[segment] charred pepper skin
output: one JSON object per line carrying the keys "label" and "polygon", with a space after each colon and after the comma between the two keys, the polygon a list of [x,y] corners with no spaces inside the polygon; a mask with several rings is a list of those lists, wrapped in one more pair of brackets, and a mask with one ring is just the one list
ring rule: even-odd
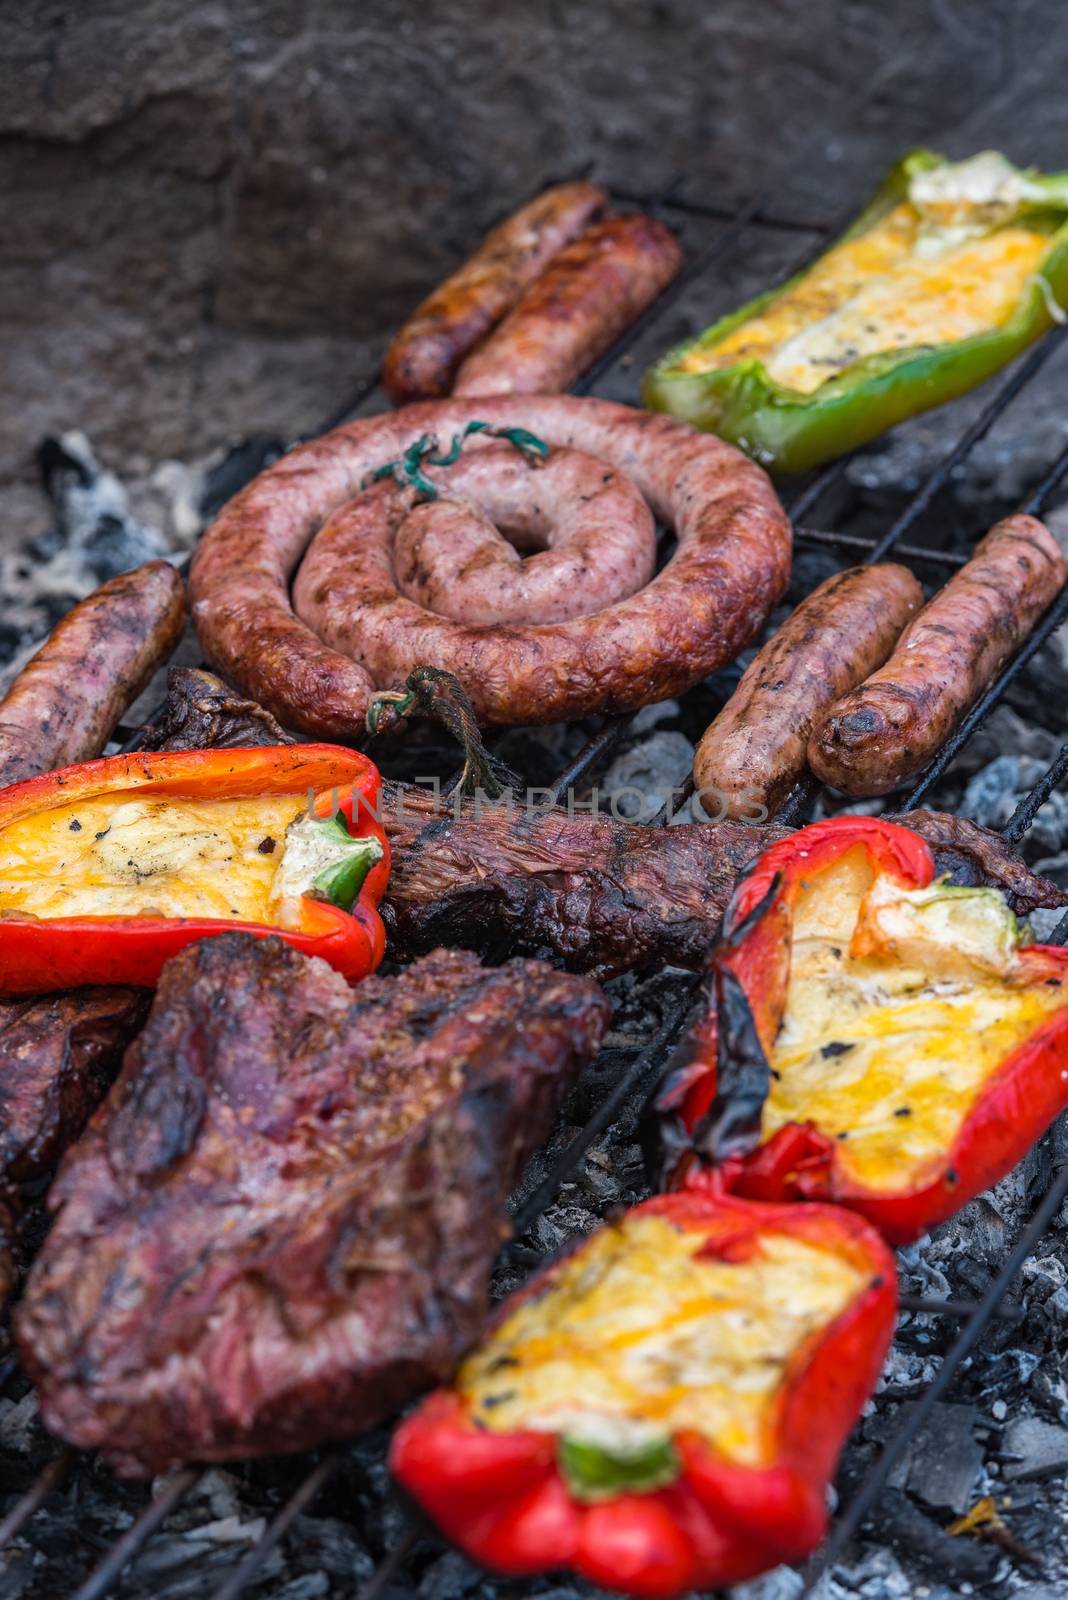
{"label": "charred pepper skin", "polygon": [[[955,1137],[915,1182],[877,1187],[863,1184],[845,1169],[841,1146],[811,1122],[788,1122],[760,1144],[759,1115],[752,1121],[748,1150],[725,1150],[714,1181],[733,1192],[763,1201],[814,1200],[844,1206],[863,1215],[895,1246],[909,1243],[954,1214],[1011,1170],[1068,1104],[1068,1009],[1067,1005],[1042,1019],[1029,1037],[1015,1047],[980,1086]],[[844,816],[817,823],[769,848],[737,886],[726,916],[724,939],[711,958],[710,973],[726,969],[744,993],[762,1049],[770,1057],[784,1012],[791,957],[792,908],[801,887],[859,845],[873,866],[907,890],[928,888],[936,873],[928,844],[907,829],[882,819]],[[715,1133],[717,1084],[724,1072],[713,983],[706,988],[707,1007],[683,1043],[656,1103],[671,1182],[681,1182],[718,1155],[703,1136]],[[1017,950],[1018,975],[1029,986],[1068,986],[1068,950],[1035,944]]]}
{"label": "charred pepper skin", "polygon": [[388,884],[390,849],[378,817],[381,776],[371,761],[352,750],[324,743],[265,747],[133,753],[99,759],[46,773],[0,791],[0,830],[22,818],[100,796],[129,793],[143,799],[170,797],[206,801],[292,794],[309,797],[311,816],[328,824],[340,814],[349,835],[373,843],[373,863],[362,878],[350,910],[343,909],[345,895],[321,887],[303,897],[299,927],[289,928],[238,919],[151,915],[38,918],[10,913],[0,916],[0,997],[34,994],[85,984],[116,983],[153,987],[165,962],[193,941],[225,932],[244,931],[259,936],[278,935],[303,954],[321,956],[352,983],[377,968],[385,950],[385,930],[377,909]]}
{"label": "charred pepper skin", "polygon": [[[643,402],[652,410],[663,411],[736,445],[772,472],[790,474],[807,471],[858,448],[911,417],[960,397],[1002,369],[1052,325],[1057,307],[1068,305],[1068,224],[1050,234],[1050,246],[1037,273],[1006,322],[954,342],[880,353],[859,361],[809,394],[774,382],[761,359],[740,360],[730,366],[695,373],[678,369],[679,360],[696,346],[710,347],[761,313],[782,294],[796,288],[812,269],[808,268],[712,325],[704,334],[669,351],[645,376]],[[908,153],[889,173],[853,224],[829,247],[829,251],[868,232],[894,204],[906,199],[910,178],[940,164],[943,157],[919,148]],[[1037,180],[1049,186],[1049,210],[1062,216],[1068,211],[1068,174]]]}
{"label": "charred pepper skin", "polygon": [[[863,1272],[863,1284],[841,1313],[796,1349],[787,1365],[775,1403],[774,1439],[767,1465],[749,1466],[733,1461],[696,1433],[678,1433],[672,1440],[678,1468],[673,1481],[645,1492],[623,1492],[592,1500],[575,1498],[560,1464],[559,1435],[534,1429],[497,1433],[474,1425],[465,1399],[455,1390],[438,1390],[401,1424],[394,1437],[389,1465],[397,1482],[465,1552],[493,1569],[517,1577],[564,1567],[606,1588],[662,1600],[685,1592],[741,1582],[783,1562],[800,1561],[814,1549],[826,1530],[826,1490],[843,1443],[879,1375],[895,1322],[897,1297],[894,1260],[873,1228],[847,1212],[819,1205],[771,1205],[739,1200],[699,1175],[688,1189],[635,1206],[625,1217],[661,1217],[710,1236],[705,1248],[717,1259],[744,1260],[757,1248],[761,1230],[792,1233],[840,1253]],[[519,1305],[549,1290],[563,1262],[551,1264],[500,1309],[498,1325]]]}

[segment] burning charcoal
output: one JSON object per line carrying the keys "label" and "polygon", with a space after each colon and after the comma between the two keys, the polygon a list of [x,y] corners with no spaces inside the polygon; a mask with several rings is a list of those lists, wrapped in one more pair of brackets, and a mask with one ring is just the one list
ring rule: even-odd
{"label": "burning charcoal", "polygon": [[454,1551],[448,1551],[430,1565],[419,1583],[418,1592],[421,1600],[456,1600],[476,1594],[483,1586],[484,1574],[462,1555]]}
{"label": "burning charcoal", "polygon": [[1060,1322],[1068,1322],[1068,1288],[1063,1287],[1056,1290],[1045,1303],[1045,1309],[1048,1315]]}
{"label": "burning charcoal", "polygon": [[973,1406],[940,1403],[935,1406],[931,1417],[914,1440],[897,1482],[934,1510],[964,1515],[972,1502],[974,1485],[982,1466],[983,1453],[974,1436],[976,1412]]}
{"label": "burning charcoal", "polygon": [[648,822],[654,817],[675,790],[685,782],[692,769],[694,746],[679,732],[657,731],[617,757],[607,771],[600,787],[601,801],[617,820]]}
{"label": "burning charcoal", "polygon": [[813,1600],[851,1600],[856,1596],[864,1600],[913,1600],[914,1588],[894,1554],[887,1548],[874,1548],[851,1564],[836,1566],[830,1573],[824,1575],[813,1595]]}
{"label": "burning charcoal", "polygon": [[43,482],[55,508],[56,525],[30,541],[22,551],[0,555],[0,592],[4,597],[4,614],[0,632],[1,693],[43,639],[74,604],[112,576],[169,553],[167,541],[157,529],[143,525],[132,515],[124,485],[98,463],[87,439],[79,433],[70,433],[43,441],[38,453]]}
{"label": "burning charcoal", "polygon": [[1011,1480],[1039,1478],[1068,1470],[1068,1428],[1044,1422],[1034,1417],[1023,1417],[1010,1422],[1003,1435],[1002,1452],[1006,1459],[1003,1466],[1004,1477]]}
{"label": "burning charcoal", "polygon": [[967,743],[954,762],[954,772],[970,777],[1004,754],[1035,759],[1041,762],[1044,769],[1053,760],[1060,746],[1060,737],[1001,704]]}
{"label": "burning charcoal", "polygon": [[[800,1574],[793,1569],[781,1567],[751,1582],[734,1587],[730,1592],[731,1600],[798,1600],[803,1588],[803,1580]],[[820,1595],[821,1584],[815,1594]]]}
{"label": "burning charcoal", "polygon": [[286,442],[275,435],[254,434],[244,439],[230,449],[225,456],[208,470],[202,487],[198,507],[201,517],[205,522],[215,517],[225,504],[242,489],[262,470],[280,457],[287,448]]}
{"label": "burning charcoal", "polygon": [[45,439],[37,450],[43,484],[56,510],[58,527],[66,551],[80,557],[97,583],[168,553],[166,543],[160,531],[140,524],[131,514],[126,491],[118,477],[101,467],[87,438],[75,432]]}
{"label": "burning charcoal", "polygon": [[899,1489],[888,1488],[884,1492],[872,1518],[876,1531],[914,1570],[933,1580],[947,1579],[957,1582],[981,1583],[991,1578],[998,1563],[998,1554],[993,1548],[962,1537],[950,1537],[937,1522],[929,1518]]}
{"label": "burning charcoal", "polygon": [[[1009,754],[1000,756],[979,772],[967,785],[961,806],[962,814],[985,826],[997,829],[1004,827],[1021,799],[1046,771],[1046,763],[1033,757]],[[1029,830],[1025,843],[1028,859],[1057,852],[1068,838],[1068,797],[1055,790],[1043,807]]]}

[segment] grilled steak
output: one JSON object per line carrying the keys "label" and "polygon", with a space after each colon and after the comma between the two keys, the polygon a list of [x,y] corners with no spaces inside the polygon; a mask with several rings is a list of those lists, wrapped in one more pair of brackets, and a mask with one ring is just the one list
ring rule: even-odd
{"label": "grilled steak", "polygon": [[562,1090],[601,1037],[609,1006],[594,984],[529,961],[485,971],[470,954],[438,951],[397,977],[369,977],[354,991],[324,963],[299,955],[281,941],[234,933],[203,941],[168,963],[144,1033],[131,1049],[109,1101],[65,1163],[50,1198],[57,1220],[30,1276],[16,1325],[22,1358],[37,1382],[46,1423],[70,1443],[101,1450],[126,1475],[152,1474],[184,1459],[216,1460],[304,1448],[363,1428],[448,1371],[483,1323],[492,1257],[509,1231],[503,1205],[531,1151],[546,1139]]}
{"label": "grilled steak", "polygon": [[[656,961],[697,969],[719,934],[720,920],[739,870],[788,831],[779,826],[732,822],[653,828],[550,808],[528,814],[521,808],[458,809],[416,786],[385,784],[381,812],[392,849],[392,873],[383,912],[389,931],[389,955],[404,960],[440,945],[468,947],[493,960],[516,954],[549,955],[572,969],[606,976]],[[939,869],[958,882],[1003,887],[1017,912],[1068,904],[1068,893],[1032,873],[998,835],[966,820],[924,810],[895,818],[929,840]],[[219,743],[264,742],[261,707],[236,697],[213,675],[174,669],[165,712],[155,726],[171,730],[155,748],[194,748]]]}
{"label": "grilled steak", "polygon": [[148,992],[127,988],[85,988],[38,999],[0,1002],[0,1305],[7,1296],[13,1275],[11,1245],[19,1213],[19,1186],[46,1175],[66,1147],[78,1137],[107,1090],[125,1048],[143,1021],[149,1001]]}

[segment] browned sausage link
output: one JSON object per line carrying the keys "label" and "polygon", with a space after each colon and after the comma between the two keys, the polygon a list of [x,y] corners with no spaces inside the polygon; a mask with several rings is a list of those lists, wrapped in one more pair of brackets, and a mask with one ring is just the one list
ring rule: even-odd
{"label": "browned sausage link", "polygon": [[[431,402],[353,423],[284,456],[230,503],[202,539],[190,573],[194,618],[204,651],[227,678],[293,728],[323,737],[359,739],[373,689],[395,687],[417,663],[432,663],[457,674],[487,726],[545,722],[635,708],[683,691],[736,655],[757,632],[788,580],[791,539],[790,524],[764,471],[733,448],[676,420],[605,401],[561,396],[503,397]],[[590,616],[530,626],[467,624],[425,611],[400,594],[394,575],[369,579],[349,566],[366,511],[383,485],[360,493],[370,474],[400,459],[424,433],[446,442],[476,419],[501,427],[526,429],[553,447],[594,457],[628,477],[655,517],[674,527],[678,548],[646,588]],[[303,620],[295,616],[289,586],[308,544],[315,539],[295,587],[303,596]],[[378,668],[360,664],[373,629],[384,651]],[[472,439],[471,452],[490,447]]]}
{"label": "browned sausage link", "polygon": [[417,308],[395,337],[386,354],[382,377],[387,392],[396,403],[447,395],[453,378],[463,359],[518,301],[525,287],[537,277],[551,257],[577,235],[608,198],[603,190],[592,182],[579,181],[550,188],[491,231],[473,256]]}
{"label": "browned sausage link", "polygon": [[759,821],[776,812],[804,771],[808,739],[818,717],[847,690],[857,685],[888,658],[903,628],[924,603],[922,589],[910,570],[896,564],[858,567],[832,575],[797,607],[748,666],[730,700],[704,733],[694,756],[694,777],[698,799],[709,816]]}
{"label": "browned sausage link", "polygon": [[461,367],[454,389],[454,394],[557,393],[567,389],[661,293],[681,269],[682,252],[671,231],[651,217],[637,214],[613,218],[595,225],[559,253],[525,293],[497,330]]}
{"label": "browned sausage link", "polygon": [[820,779],[855,798],[885,794],[923,769],[1004,664],[1014,654],[1068,577],[1068,567],[1052,534],[1035,518],[1017,514],[998,523],[979,544],[973,557],[932,600],[904,632],[886,666],[834,705],[814,730],[808,746],[809,766]]}
{"label": "browned sausage link", "polygon": [[185,592],[181,577],[170,563],[159,559],[108,581],[70,611],[18,676],[0,706],[0,787],[48,770],[99,755],[120,718],[157,669],[172,652],[182,634],[185,618]]}

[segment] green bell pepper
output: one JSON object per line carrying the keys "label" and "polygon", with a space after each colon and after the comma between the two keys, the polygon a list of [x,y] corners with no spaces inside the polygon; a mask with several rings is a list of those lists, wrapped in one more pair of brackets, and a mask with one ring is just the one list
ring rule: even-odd
{"label": "green bell pepper", "polygon": [[[730,440],[773,471],[804,472],[858,447],[907,418],[955,398],[992,376],[1065,315],[1068,298],[1068,173],[1050,176],[1018,169],[994,151],[955,164],[922,148],[907,154],[889,174],[859,217],[814,265],[758,297],[662,358],[645,377],[644,403]],[[1009,301],[997,306],[999,268]]]}

